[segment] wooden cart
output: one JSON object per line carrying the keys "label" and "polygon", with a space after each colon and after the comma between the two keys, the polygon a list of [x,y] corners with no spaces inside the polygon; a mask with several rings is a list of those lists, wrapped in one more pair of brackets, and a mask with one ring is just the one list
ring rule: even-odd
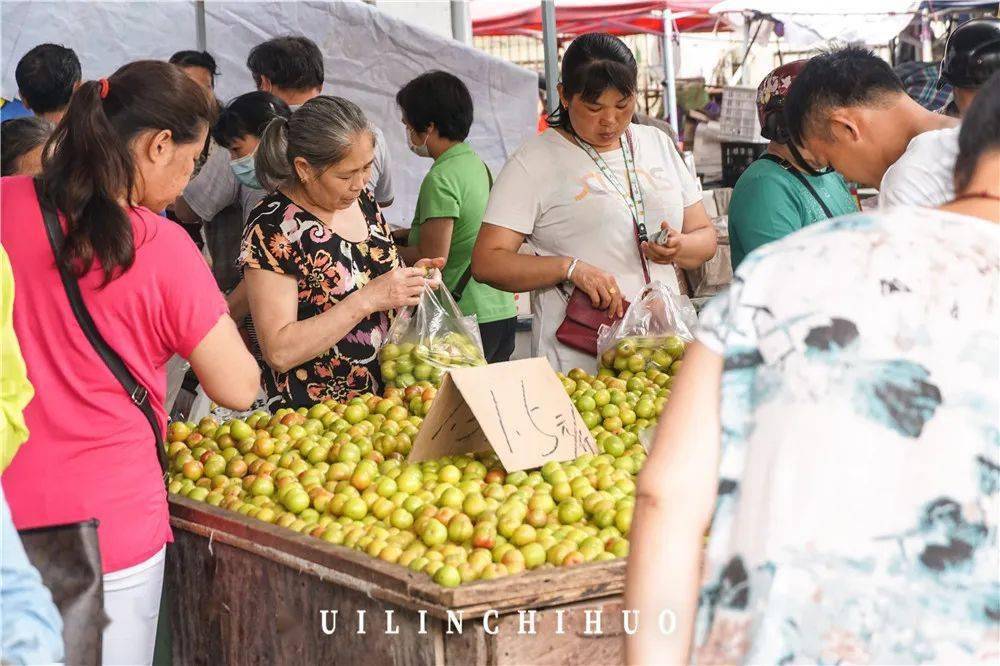
{"label": "wooden cart", "polygon": [[[166,575],[173,593],[173,663],[246,666],[251,664],[436,665],[623,664],[623,605],[624,559],[556,569],[548,568],[447,589],[436,585],[429,577],[346,548],[183,497],[170,496],[175,542],[170,548]],[[534,634],[530,633],[531,611],[535,611]]]}

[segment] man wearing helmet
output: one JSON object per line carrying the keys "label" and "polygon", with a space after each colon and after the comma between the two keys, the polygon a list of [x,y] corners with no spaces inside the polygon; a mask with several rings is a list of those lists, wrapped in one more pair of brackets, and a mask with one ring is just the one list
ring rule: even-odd
{"label": "man wearing helmet", "polygon": [[[880,206],[907,205],[938,206],[954,199],[953,171],[958,149],[959,126],[923,132],[910,141],[904,154],[886,172],[881,183],[879,200]],[[938,85],[949,84],[953,87],[955,103],[961,116],[966,111],[977,93],[993,73],[1000,70],[1000,19],[992,17],[970,20],[957,29],[949,38],[942,63]]]}
{"label": "man wearing helmet", "polygon": [[758,87],[756,102],[762,136],[770,140],[766,153],[742,174],[735,186],[729,208],[729,227],[732,265],[734,272],[746,255],[761,245],[777,240],[813,223],[856,211],[855,200],[840,175],[832,172],[817,172],[809,163],[810,156],[790,142],[784,115],[785,99],[792,82],[808,61],[800,60],[782,66],[771,72]]}

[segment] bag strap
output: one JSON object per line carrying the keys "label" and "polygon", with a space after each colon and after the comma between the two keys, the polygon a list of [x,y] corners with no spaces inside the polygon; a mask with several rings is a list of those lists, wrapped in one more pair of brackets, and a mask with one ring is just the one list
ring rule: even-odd
{"label": "bag strap", "polygon": [[[465,289],[472,277],[471,258],[470,262],[461,276],[455,287],[451,292],[451,296],[455,300],[456,304],[460,301]],[[488,180],[488,191],[491,191],[494,183],[492,174],[488,166],[483,162]]]}
{"label": "bag strap", "polygon": [[168,464],[157,417],[148,399],[148,391],[135,377],[118,354],[108,345],[99,332],[83,300],[77,278],[68,271],[59,260],[59,252],[65,241],[63,230],[54,209],[46,202],[40,180],[35,178],[34,184],[48,238],[64,288],[74,315],[83,332],[93,348],[120,384],[133,403],[138,407],[148,421],[153,432],[158,460],[162,471],[167,472]]}
{"label": "bag strap", "polygon": [[648,242],[648,235],[645,223],[645,207],[640,184],[634,162],[635,153],[631,129],[627,128],[625,133],[628,149],[626,156],[626,164],[629,176],[630,191],[633,197],[637,199],[637,209],[641,214],[641,220],[637,217],[633,218],[636,244],[644,277],[645,285],[650,285],[651,279],[647,260],[642,250],[642,242]]}
{"label": "bag strap", "polygon": [[765,153],[760,158],[776,163],[797,178],[819,205],[828,219],[835,217],[829,208],[809,181],[804,175],[787,161],[776,155]]}

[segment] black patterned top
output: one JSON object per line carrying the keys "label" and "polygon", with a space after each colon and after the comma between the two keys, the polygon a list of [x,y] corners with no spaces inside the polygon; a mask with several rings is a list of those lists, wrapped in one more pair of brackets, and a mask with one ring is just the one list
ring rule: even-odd
{"label": "black patterned top", "polygon": [[[281,192],[265,197],[250,214],[240,259],[243,268],[254,268],[294,276],[298,286],[298,319],[302,321],[326,311],[373,279],[401,265],[386,222],[370,193],[365,191],[358,201],[369,226],[369,238],[362,242],[351,242],[340,237],[311,213],[297,205]],[[292,407],[306,406],[327,399],[342,401],[366,392],[380,392],[382,384],[376,355],[386,336],[393,312],[378,312],[364,319],[346,336],[326,352],[284,373],[272,371],[265,373],[265,386],[270,400]]]}

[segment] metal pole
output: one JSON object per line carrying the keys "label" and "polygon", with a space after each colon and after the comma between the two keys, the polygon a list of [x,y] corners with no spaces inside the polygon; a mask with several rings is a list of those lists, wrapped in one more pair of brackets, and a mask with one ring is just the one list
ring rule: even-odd
{"label": "metal pole", "polygon": [[204,0],[198,0],[195,4],[196,28],[196,35],[197,49],[201,51],[207,51],[206,18]]}
{"label": "metal pole", "polygon": [[[743,36],[743,53],[748,54],[750,48],[752,15],[749,13],[744,13]],[[749,85],[749,70],[746,64],[746,55],[744,61],[741,65],[740,78],[740,83],[744,85]]]}
{"label": "metal pole", "polygon": [[664,76],[664,99],[667,104],[667,117],[675,132],[675,136],[680,137],[679,120],[677,116],[677,102],[673,52],[673,25],[672,10],[668,9],[663,12],[663,33],[662,40]]}
{"label": "metal pole", "polygon": [[453,38],[467,45],[472,45],[473,40],[471,14],[469,10],[469,0],[451,0],[451,19]]}
{"label": "metal pole", "polygon": [[559,79],[559,69],[557,43],[557,32],[554,0],[541,0],[541,6],[546,83],[547,89],[546,110],[549,112],[554,111],[558,104],[558,95],[557,86]]}
{"label": "metal pole", "polygon": [[921,61],[926,63],[933,62],[933,42],[931,30],[929,10],[925,7],[921,12],[920,32],[921,48]]}

